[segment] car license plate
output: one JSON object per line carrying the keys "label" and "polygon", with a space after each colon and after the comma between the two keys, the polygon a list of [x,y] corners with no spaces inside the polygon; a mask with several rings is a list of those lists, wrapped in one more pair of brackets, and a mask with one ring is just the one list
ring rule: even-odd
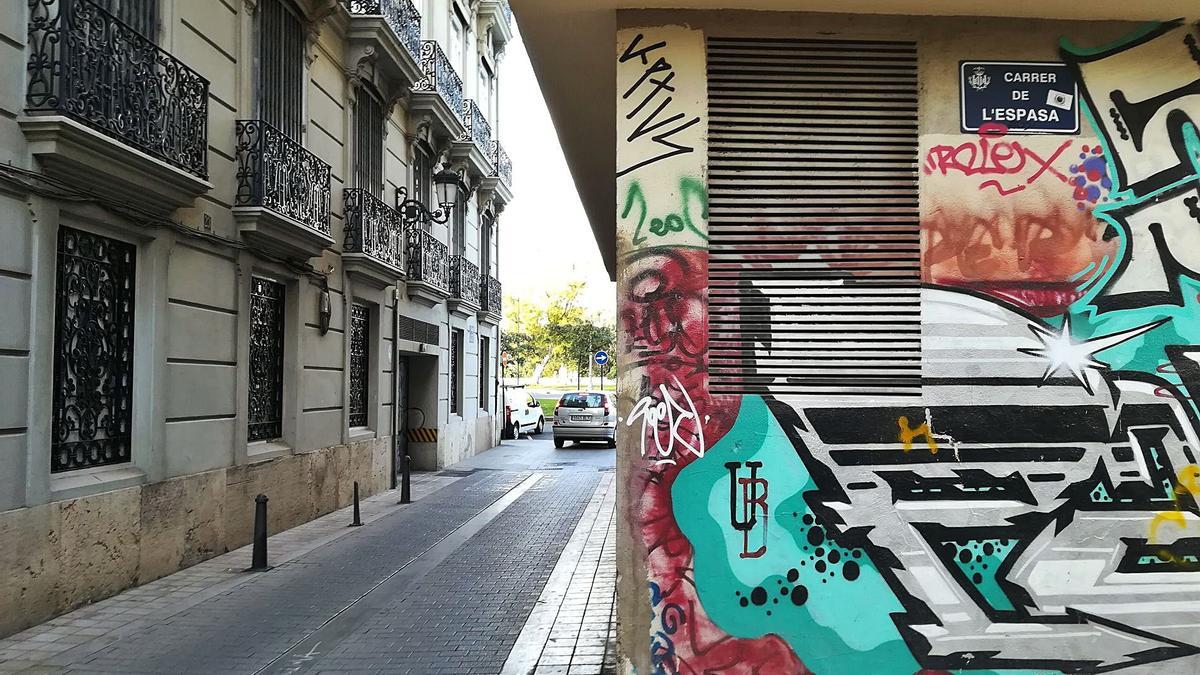
{"label": "car license plate", "polygon": [[570,418],[571,421],[590,421],[592,416],[588,415],[571,415]]}

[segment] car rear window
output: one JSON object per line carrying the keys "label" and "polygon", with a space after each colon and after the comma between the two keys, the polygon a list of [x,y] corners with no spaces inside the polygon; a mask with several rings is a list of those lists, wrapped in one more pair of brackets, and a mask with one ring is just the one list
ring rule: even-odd
{"label": "car rear window", "polygon": [[563,407],[574,408],[599,408],[604,406],[603,396],[599,394],[566,394],[561,399],[559,405]]}

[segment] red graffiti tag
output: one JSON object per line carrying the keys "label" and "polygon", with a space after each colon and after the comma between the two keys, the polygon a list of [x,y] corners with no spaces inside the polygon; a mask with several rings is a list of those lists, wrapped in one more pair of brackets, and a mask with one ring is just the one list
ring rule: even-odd
{"label": "red graffiti tag", "polygon": [[1017,141],[1000,140],[1003,136],[1003,130],[988,128],[980,130],[980,136],[977,140],[957,145],[938,145],[928,150],[922,169],[927,176],[939,171],[943,175],[957,173],[968,176],[1016,176],[1022,181],[1007,186],[997,179],[984,180],[979,185],[980,191],[993,186],[1002,197],[1021,191],[1048,173],[1064,183],[1068,182],[1068,177],[1052,166],[1071,144],[1070,140],[1064,141],[1048,158],[1044,158],[1036,152]]}

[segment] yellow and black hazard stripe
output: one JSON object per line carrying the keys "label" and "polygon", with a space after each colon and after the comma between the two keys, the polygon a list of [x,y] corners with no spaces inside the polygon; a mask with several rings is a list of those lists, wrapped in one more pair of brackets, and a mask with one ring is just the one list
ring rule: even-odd
{"label": "yellow and black hazard stripe", "polygon": [[415,428],[407,431],[408,442],[436,443],[438,436],[438,428]]}

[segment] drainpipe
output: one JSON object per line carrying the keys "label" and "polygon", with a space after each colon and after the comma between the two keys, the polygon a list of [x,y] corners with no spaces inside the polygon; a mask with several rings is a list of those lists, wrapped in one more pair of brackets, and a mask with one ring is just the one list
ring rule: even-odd
{"label": "drainpipe", "polygon": [[399,288],[394,286],[393,293],[394,306],[393,311],[393,337],[390,356],[392,363],[392,378],[393,404],[391,408],[391,470],[390,485],[391,489],[397,489],[396,464],[398,449],[398,435],[399,405],[400,401],[398,371],[398,325],[399,303]]}

